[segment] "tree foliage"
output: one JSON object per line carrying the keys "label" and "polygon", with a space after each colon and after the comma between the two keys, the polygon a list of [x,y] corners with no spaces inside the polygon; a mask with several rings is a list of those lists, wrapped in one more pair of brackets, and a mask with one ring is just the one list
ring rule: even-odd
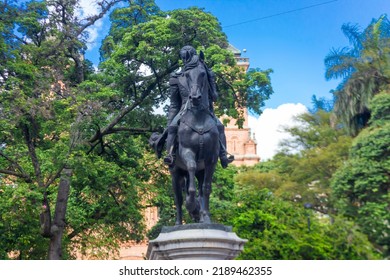
{"label": "tree foliage", "polygon": [[[351,144],[351,139],[347,134],[345,130],[332,124],[331,113],[319,110],[314,113],[308,113],[298,116],[299,125],[285,129],[292,137],[287,141],[281,144],[282,151],[269,161],[259,163],[253,167],[242,167],[235,174],[230,210],[225,211],[228,223],[232,224],[239,237],[249,239],[238,259],[376,259],[380,257],[366,235],[362,232],[359,224],[337,212],[338,203],[332,192],[331,183],[332,176],[344,163],[348,158],[348,151]],[[307,210],[303,205],[311,205]]]}
{"label": "tree foliage", "polygon": [[368,241],[366,236],[360,233],[354,224],[341,219],[331,224],[326,218],[322,219],[311,213],[305,211],[303,207],[299,207],[295,204],[281,199],[275,196],[267,189],[252,188],[254,186],[240,185],[236,189],[235,202],[239,205],[236,209],[232,223],[236,232],[243,238],[249,239],[238,259],[248,260],[255,259],[293,260],[298,259],[377,259],[377,255]]}
{"label": "tree foliage", "polygon": [[332,180],[332,186],[337,197],[341,199],[340,209],[345,215],[355,218],[362,229],[369,237],[383,252],[388,258],[389,252],[390,221],[389,210],[390,201],[389,192],[390,183],[389,178],[390,170],[389,151],[390,143],[389,137],[390,129],[389,113],[390,107],[390,96],[388,92],[384,92],[374,97],[371,103],[370,107],[372,114],[369,127],[363,130],[354,140],[350,152],[349,160],[337,171]]}
{"label": "tree foliage", "polygon": [[89,100],[98,99],[98,94],[93,97],[85,95],[86,80],[92,75],[90,64],[82,58],[86,48],[87,29],[105,14],[117,1],[100,1],[100,14],[81,19],[76,16],[78,1],[39,1],[21,2],[8,1],[0,3],[1,12],[0,41],[1,54],[0,63],[0,179],[2,196],[0,202],[2,211],[0,220],[1,240],[1,256],[24,259],[71,258],[75,247],[81,252],[93,244],[90,239],[94,239],[94,247],[106,246],[109,250],[115,248],[119,241],[141,238],[143,228],[137,191],[150,175],[143,160],[145,145],[140,139],[114,135],[97,145],[88,138],[97,128],[94,123],[96,106]]}
{"label": "tree foliage", "polygon": [[280,142],[280,152],[271,160],[259,164],[252,169],[238,175],[236,179],[242,184],[255,186],[268,189],[278,196],[291,201],[302,204],[309,203],[317,210],[325,214],[330,214],[334,212],[334,200],[332,196],[330,185],[330,181],[334,172],[341,166],[348,157],[348,150],[351,143],[351,139],[343,128],[339,128],[335,129],[332,122],[331,113],[320,110],[315,113],[306,113],[296,117],[297,125],[284,128],[287,133],[291,136],[287,140]]}

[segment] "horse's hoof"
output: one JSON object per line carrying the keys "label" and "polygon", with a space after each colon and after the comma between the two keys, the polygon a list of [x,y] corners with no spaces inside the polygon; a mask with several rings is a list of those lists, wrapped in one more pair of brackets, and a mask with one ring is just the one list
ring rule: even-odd
{"label": "horse's hoof", "polygon": [[206,211],[202,211],[202,212],[200,216],[200,223],[210,224],[211,222],[210,216],[209,215]]}
{"label": "horse's hoof", "polygon": [[165,165],[166,164],[169,167],[173,167],[174,165],[174,157],[171,155],[167,155],[164,159],[163,161]]}
{"label": "horse's hoof", "polygon": [[189,213],[193,212],[196,208],[196,204],[195,201],[188,198],[186,200],[186,208]]}
{"label": "horse's hoof", "polygon": [[209,216],[207,214],[203,219],[203,223],[208,224],[212,223],[211,222],[211,220]]}

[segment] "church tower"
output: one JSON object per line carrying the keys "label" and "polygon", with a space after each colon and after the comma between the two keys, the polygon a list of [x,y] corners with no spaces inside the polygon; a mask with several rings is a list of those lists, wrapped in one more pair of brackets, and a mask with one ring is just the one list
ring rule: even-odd
{"label": "church tower", "polygon": [[[256,151],[257,147],[257,143],[255,139],[255,135],[251,133],[248,123],[248,112],[246,108],[244,108],[244,119],[243,127],[239,128],[235,123],[235,119],[230,119],[226,127],[225,126],[225,131],[227,142],[227,150],[230,154],[234,155],[235,159],[232,164],[238,166],[245,165],[252,166],[260,161],[260,157],[258,156]],[[242,70],[246,72],[249,67],[249,58],[241,57],[241,51],[229,44],[229,48],[233,53],[236,59],[238,66],[242,68]],[[221,117],[221,121],[227,118],[226,116]]]}

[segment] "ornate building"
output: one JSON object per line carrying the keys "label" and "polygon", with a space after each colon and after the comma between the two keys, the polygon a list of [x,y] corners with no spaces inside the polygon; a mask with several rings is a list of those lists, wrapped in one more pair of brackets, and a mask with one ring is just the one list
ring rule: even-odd
{"label": "ornate building", "polygon": [[[235,123],[235,119],[230,119],[225,129],[225,131],[227,142],[227,149],[229,153],[234,155],[235,157],[233,164],[237,166],[246,165],[250,166],[255,164],[259,162],[260,158],[257,154],[257,145],[254,134],[252,134],[248,124],[248,112],[245,107],[244,112],[244,119],[245,117],[243,128],[239,128]],[[249,58],[245,58],[241,56],[241,51],[230,45],[229,48],[233,52],[237,62],[238,66],[242,67],[243,71],[247,71],[249,67]],[[221,117],[221,120],[227,118],[225,117]]]}

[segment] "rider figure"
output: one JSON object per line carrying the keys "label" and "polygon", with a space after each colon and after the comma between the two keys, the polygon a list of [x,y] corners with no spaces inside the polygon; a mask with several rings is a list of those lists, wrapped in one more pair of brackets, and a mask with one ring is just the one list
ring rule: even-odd
{"label": "rider figure", "polygon": [[[186,71],[195,67],[200,59],[195,50],[192,46],[185,46],[180,51],[180,57],[182,60],[184,65],[182,71],[171,74],[169,82],[170,90],[170,105],[168,117],[168,134],[166,142],[168,155],[164,159],[164,163],[170,166],[174,165],[175,156],[174,152],[175,140],[178,130],[179,120],[186,110],[188,105],[188,99],[189,93],[187,89],[179,82],[179,78],[183,78]],[[213,108],[213,102],[217,100],[218,95],[216,87],[215,75],[211,70],[206,67],[208,77],[211,90],[209,92],[209,110],[216,122],[219,133],[220,147],[219,155],[222,167],[225,168],[234,160],[234,156],[231,155],[227,156],[226,145],[226,137],[224,131],[224,126],[219,119],[215,116]]]}

